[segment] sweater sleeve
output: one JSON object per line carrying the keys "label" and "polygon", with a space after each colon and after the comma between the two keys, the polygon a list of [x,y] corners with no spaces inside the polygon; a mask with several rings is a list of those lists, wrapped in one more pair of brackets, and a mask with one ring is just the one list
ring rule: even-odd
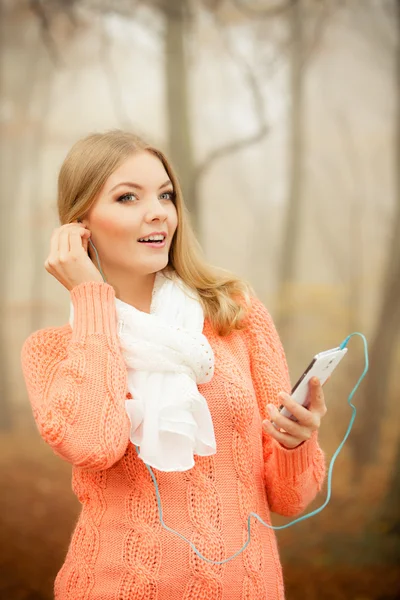
{"label": "sweater sleeve", "polygon": [[35,421],[42,437],[53,449],[56,454],[76,466],[97,470],[109,468],[123,456],[129,442],[130,422],[125,409],[125,400],[127,392],[127,375],[125,363],[118,343],[114,288],[108,284],[100,282],[83,282],[71,290],[71,298],[74,308],[74,321],[72,330],[66,327],[45,329],[34,332],[26,339],[21,350],[21,365]]}
{"label": "sweater sleeve", "polygon": [[[293,449],[287,449],[268,434],[262,430],[262,437],[265,481],[268,499],[271,511],[284,516],[294,516],[300,514],[315,497],[322,487],[325,476],[325,456],[318,443],[318,433],[314,432],[310,439]],[[252,377],[262,420],[269,419],[266,408],[268,403],[280,406],[278,395],[280,391],[291,392],[291,386],[287,362],[282,344],[270,314],[260,300],[252,297],[252,306],[248,326]]]}

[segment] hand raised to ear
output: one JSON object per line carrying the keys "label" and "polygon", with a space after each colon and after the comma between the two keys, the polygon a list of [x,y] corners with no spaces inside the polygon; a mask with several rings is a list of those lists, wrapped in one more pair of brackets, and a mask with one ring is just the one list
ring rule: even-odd
{"label": "hand raised to ear", "polygon": [[52,275],[70,292],[77,285],[86,281],[96,281],[103,282],[103,278],[97,268],[91,260],[87,252],[88,241],[92,233],[80,223],[74,222],[62,226],[53,230],[51,241],[50,253],[44,264],[46,270]]}

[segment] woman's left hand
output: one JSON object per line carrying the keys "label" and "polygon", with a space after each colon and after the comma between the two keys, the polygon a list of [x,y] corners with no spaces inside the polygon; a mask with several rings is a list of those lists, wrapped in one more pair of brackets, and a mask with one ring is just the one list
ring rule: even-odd
{"label": "woman's left hand", "polygon": [[[325,403],[322,387],[318,378],[315,377],[310,380],[309,385],[310,402],[307,408],[303,407],[292,399],[290,395],[284,392],[280,392],[279,397],[283,406],[299,420],[296,422],[280,414],[278,408],[271,403],[267,407],[272,421],[267,420],[263,421],[263,428],[269,435],[275,439],[286,448],[293,449],[305,441],[310,439],[313,432],[319,429],[322,417],[326,415],[327,409]],[[277,427],[274,426],[271,421],[275,423]]]}

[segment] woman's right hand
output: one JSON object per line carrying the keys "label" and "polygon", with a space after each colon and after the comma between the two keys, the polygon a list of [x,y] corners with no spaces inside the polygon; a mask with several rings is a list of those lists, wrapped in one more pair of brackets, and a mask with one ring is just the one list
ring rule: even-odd
{"label": "woman's right hand", "polygon": [[88,281],[94,281],[103,282],[103,278],[97,268],[91,260],[87,252],[89,239],[91,232],[80,223],[74,222],[75,223],[66,224],[53,230],[51,241],[50,253],[44,264],[46,270],[52,275],[69,291],[81,283]]}

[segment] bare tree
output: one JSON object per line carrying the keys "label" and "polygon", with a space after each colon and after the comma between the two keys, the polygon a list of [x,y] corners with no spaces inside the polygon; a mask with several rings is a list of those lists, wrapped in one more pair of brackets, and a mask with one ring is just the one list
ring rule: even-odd
{"label": "bare tree", "polygon": [[399,167],[400,163],[400,0],[395,0],[395,17],[393,21],[397,31],[397,46],[393,49],[396,57],[395,70],[396,92],[397,103],[396,107],[395,140],[393,172],[395,178],[396,202],[390,242],[388,247],[386,271],[382,289],[382,299],[370,353],[370,367],[365,386],[364,400],[360,407],[352,442],[354,450],[355,470],[358,471],[376,458],[381,437],[381,418],[387,406],[389,391],[389,380],[395,351],[400,335],[400,171]]}
{"label": "bare tree", "polygon": [[266,17],[274,17],[283,15],[286,11],[290,11],[291,7],[291,0],[278,0],[275,2],[266,2],[264,6],[257,6],[249,2],[242,0],[232,0],[232,2],[242,13],[251,18],[259,18],[263,19]]}
{"label": "bare tree", "polygon": [[291,41],[289,62],[290,66],[290,89],[291,107],[289,119],[290,141],[289,151],[290,155],[290,163],[289,170],[290,174],[289,195],[282,244],[282,251],[279,275],[278,304],[278,313],[277,324],[284,343],[287,342],[290,314],[283,308],[287,305],[286,296],[291,294],[290,286],[294,279],[296,266],[295,260],[300,232],[300,218],[302,210],[302,176],[304,149],[304,97],[303,64],[304,42],[303,20],[301,0],[291,0],[291,9],[288,15]]}
{"label": "bare tree", "polygon": [[165,20],[165,81],[166,91],[169,152],[173,161],[176,166],[186,203],[192,218],[193,226],[198,230],[198,209],[193,181],[195,168],[193,152],[193,144],[189,111],[189,99],[187,59],[185,48],[187,27],[190,17],[190,5],[188,0],[165,0],[159,5]]}
{"label": "bare tree", "polygon": [[[200,181],[215,161],[248,147],[261,141],[268,131],[262,97],[254,71],[244,59],[237,56],[227,43],[226,47],[231,59],[235,60],[242,72],[246,82],[252,92],[255,110],[259,124],[257,130],[249,135],[227,143],[210,151],[200,164],[194,164],[192,144],[191,125],[189,117],[187,61],[185,57],[185,43],[191,20],[196,17],[190,0],[175,0],[171,2],[164,0],[164,3],[158,2],[158,7],[162,9],[165,17],[166,27],[166,75],[169,135],[169,146],[172,158],[178,169],[187,205],[192,218],[193,224],[201,239],[201,229],[199,215],[199,200],[198,193]],[[222,35],[224,26],[217,16],[218,2],[208,2],[204,2],[207,9],[213,13]]]}
{"label": "bare tree", "polygon": [[[0,429],[8,429],[13,423],[12,406],[12,388],[10,374],[9,358],[6,347],[6,286],[13,250],[18,248],[18,243],[16,216],[18,190],[23,180],[23,175],[31,157],[30,150],[30,124],[29,113],[31,93],[38,73],[37,69],[39,64],[40,40],[37,40],[16,71],[10,76],[10,71],[1,71],[1,83],[8,93],[3,95],[3,103],[8,106],[10,114],[1,141],[1,158],[0,162],[2,189],[0,229],[0,241],[2,248],[0,255],[0,279],[2,288],[0,295],[0,312],[2,316],[0,346]],[[16,54],[16,60],[20,60],[20,38],[24,25],[24,12],[16,7],[10,7],[0,2],[1,14],[1,43],[14,50]]]}
{"label": "bare tree", "polygon": [[33,272],[31,280],[31,290],[30,297],[35,301],[31,304],[30,319],[30,328],[32,332],[42,328],[46,315],[46,305],[43,296],[45,272],[43,265],[43,257],[48,247],[48,241],[44,238],[42,226],[43,206],[43,172],[42,167],[43,155],[46,142],[47,118],[49,112],[51,93],[52,78],[54,71],[54,65],[44,63],[42,72],[36,81],[41,81],[41,115],[33,127],[31,144],[27,151],[26,159],[29,163],[29,169],[31,176],[29,209],[31,215],[32,231],[32,260]]}
{"label": "bare tree", "polygon": [[[0,337],[0,430],[7,430],[12,426],[11,387],[8,375],[9,371],[6,331],[6,278],[9,267],[9,249],[12,241],[15,219],[15,205],[10,201],[11,193],[11,179],[6,174],[16,155],[14,139],[10,135],[9,145],[5,143],[5,135],[3,135],[0,144],[1,151],[0,170],[2,186],[1,203],[0,234],[0,314],[2,315]],[[5,29],[7,21],[6,11],[2,1],[0,7],[0,51],[3,52],[3,44],[6,37]],[[3,86],[5,74],[1,70],[0,79]]]}
{"label": "bare tree", "polygon": [[290,43],[288,47],[290,80],[289,84],[290,94],[289,133],[289,189],[282,241],[278,288],[278,302],[277,325],[284,344],[288,343],[290,325],[292,316],[288,308],[292,294],[292,286],[295,278],[296,268],[296,258],[301,236],[301,223],[303,200],[303,168],[305,139],[304,127],[305,123],[304,106],[304,70],[314,51],[320,42],[329,14],[325,6],[323,11],[317,12],[316,25],[310,39],[305,29],[306,15],[304,8],[305,0],[289,0],[290,10],[286,10]]}

